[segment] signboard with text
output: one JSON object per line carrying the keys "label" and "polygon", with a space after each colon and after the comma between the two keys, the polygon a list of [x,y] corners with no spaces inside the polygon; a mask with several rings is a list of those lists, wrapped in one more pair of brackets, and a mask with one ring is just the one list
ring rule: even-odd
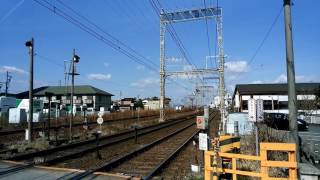
{"label": "signboard with text", "polygon": [[203,133],[199,133],[199,150],[206,150],[204,151],[208,150],[208,138],[207,134]]}
{"label": "signboard with text", "polygon": [[249,117],[248,121],[252,122],[256,122],[257,121],[256,112],[256,100],[252,98],[251,97],[248,101],[248,119]]}
{"label": "signboard with text", "polygon": [[256,102],[256,111],[257,121],[259,122],[263,121],[264,117],[264,113],[263,100],[261,99],[257,99]]}

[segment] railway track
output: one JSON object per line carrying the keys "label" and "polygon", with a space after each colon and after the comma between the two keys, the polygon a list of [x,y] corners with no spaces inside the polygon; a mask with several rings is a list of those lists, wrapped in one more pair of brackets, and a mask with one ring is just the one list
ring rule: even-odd
{"label": "railway track", "polygon": [[[158,173],[156,174],[155,178],[167,180],[172,179],[197,179],[194,174],[190,173],[190,165],[193,164],[193,165],[204,164],[202,157],[202,152],[198,151],[198,146],[194,146],[193,142],[189,142],[186,146],[173,160]],[[211,110],[210,119],[210,137],[215,137],[218,132],[218,130],[220,119],[220,115],[219,111]]]}
{"label": "railway track", "polygon": [[[138,176],[143,179],[148,179],[152,177],[156,177],[161,174],[162,178],[162,173],[164,169],[168,170],[168,164],[169,166],[173,163],[175,163],[176,156],[180,156],[181,151],[189,151],[188,158],[190,155],[190,148],[194,150],[194,146],[190,144],[193,136],[199,132],[195,129],[197,132],[190,137],[182,135],[185,138],[189,138],[180,146],[174,150],[174,145],[168,143],[168,142],[164,143],[167,148],[159,148],[155,147],[155,149],[159,149],[163,150],[162,152],[158,151],[159,152],[151,152],[147,155],[151,159],[142,159],[142,162],[135,159],[132,161],[138,164],[129,165],[126,160],[131,161],[130,158],[138,156],[140,155],[137,151],[147,152],[145,151],[149,151],[143,148],[145,147],[148,149],[148,145],[152,145],[156,143],[152,142],[137,150],[133,151],[125,152],[120,152],[115,158],[107,160],[103,163],[99,163],[99,165],[95,168],[90,169],[85,172],[72,177],[72,179],[80,179],[89,176],[88,178],[94,177],[93,173],[97,171],[105,171],[109,172],[118,173],[125,175]],[[217,112],[213,111],[210,114],[210,119],[212,127],[213,132],[217,131],[218,125],[217,127],[218,121],[214,122],[218,119],[215,119]],[[145,176],[142,172],[138,173],[136,172],[140,171],[134,168],[135,167],[149,168],[149,171],[145,169]],[[154,161],[154,157],[158,154],[163,155],[162,158],[158,158],[158,163]],[[118,167],[125,166],[126,170],[122,169],[118,170],[113,169],[113,167]],[[191,163],[188,163],[185,170],[189,172]],[[171,140],[174,142],[179,142],[175,140]],[[109,151],[108,155],[113,152]],[[153,164],[148,163],[146,162],[153,162]],[[168,138],[167,136],[162,139]],[[127,171],[129,169],[131,173]],[[184,177],[182,175],[178,177]],[[169,177],[174,177],[173,175]],[[122,156],[118,155],[123,154]]]}
{"label": "railway track", "polygon": [[95,172],[100,171],[104,171],[114,173],[119,173],[123,175],[128,175],[134,177],[138,177],[144,179],[149,179],[158,172],[178,154],[193,138],[199,131],[195,126],[195,122],[193,121],[187,125],[161,138],[139,148],[116,158],[108,162],[97,167],[76,175],[71,178],[74,179],[81,179],[91,175]]}
{"label": "railway track", "polygon": [[[0,131],[0,136],[12,135],[17,134],[23,134],[25,133],[25,129],[23,128],[24,129],[6,130]],[[123,118],[107,120],[104,123],[104,125],[108,125],[107,124],[116,122],[128,120],[132,120],[137,119],[137,117],[131,118],[133,117],[129,117],[127,118]],[[86,122],[80,123],[74,123],[73,126],[76,127],[82,126],[85,125],[97,125],[96,121],[90,121],[92,122],[84,123]],[[43,128],[43,123],[39,123],[33,130],[35,131],[39,131],[48,130],[48,127]],[[56,127],[54,126],[50,127],[50,130],[53,130],[57,128],[59,129],[62,128],[69,128],[69,124],[64,124]],[[158,117],[158,115],[148,115],[150,116],[145,116],[139,117],[140,119],[145,118],[151,118]],[[52,120],[53,122],[53,119]]]}
{"label": "railway track", "polygon": [[[25,163],[24,165],[20,165],[11,169],[4,171],[0,172],[0,176],[5,174],[10,173],[24,169],[36,164],[43,164],[48,165],[64,161],[64,160],[77,157],[86,153],[95,151],[95,150],[130,139],[134,138],[136,132],[132,131],[127,131],[122,133],[109,136],[102,137],[98,146],[96,145],[96,141],[93,139],[77,143],[62,146],[41,151],[29,153],[22,154],[8,158],[8,160],[15,160],[21,161]],[[191,121],[194,116],[189,116],[182,120],[170,121],[156,125],[151,126],[138,129],[137,133],[139,137],[140,136],[162,129],[179,124],[183,123],[186,121]]]}

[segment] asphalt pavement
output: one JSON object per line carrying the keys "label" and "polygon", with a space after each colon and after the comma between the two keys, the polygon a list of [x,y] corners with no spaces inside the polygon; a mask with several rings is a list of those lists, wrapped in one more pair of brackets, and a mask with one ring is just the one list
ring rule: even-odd
{"label": "asphalt pavement", "polygon": [[310,160],[310,161],[314,161],[318,166],[319,168],[320,156],[320,125],[316,124],[309,124],[309,129],[306,131],[299,131],[299,135],[302,141],[302,147],[301,147],[305,154]]}

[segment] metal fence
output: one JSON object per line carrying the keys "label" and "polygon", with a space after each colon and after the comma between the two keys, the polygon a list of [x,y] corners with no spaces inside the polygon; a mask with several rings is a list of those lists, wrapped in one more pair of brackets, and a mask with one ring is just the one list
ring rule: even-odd
{"label": "metal fence", "polygon": [[304,120],[309,123],[312,124],[320,124],[320,116],[305,116]]}

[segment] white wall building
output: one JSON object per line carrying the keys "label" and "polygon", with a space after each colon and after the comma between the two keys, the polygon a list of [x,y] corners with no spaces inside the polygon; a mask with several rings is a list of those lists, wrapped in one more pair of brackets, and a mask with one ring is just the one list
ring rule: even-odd
{"label": "white wall building", "polygon": [[[146,99],[142,101],[145,110],[156,110],[160,109],[160,100],[158,99]],[[165,100],[165,104],[164,104],[166,108],[170,107],[170,103],[171,99],[170,98],[166,98]]]}
{"label": "white wall building", "polygon": [[[248,112],[248,100],[251,96],[255,99],[262,99],[264,102],[264,112],[271,112],[288,113],[288,95],[287,97],[288,89],[287,84],[240,84],[236,85],[234,93],[232,99],[232,104],[234,109],[239,112]],[[316,99],[319,99],[320,91],[320,83],[296,83],[297,97],[297,108],[299,112],[305,112],[309,114],[320,114],[320,105],[315,103]]]}

